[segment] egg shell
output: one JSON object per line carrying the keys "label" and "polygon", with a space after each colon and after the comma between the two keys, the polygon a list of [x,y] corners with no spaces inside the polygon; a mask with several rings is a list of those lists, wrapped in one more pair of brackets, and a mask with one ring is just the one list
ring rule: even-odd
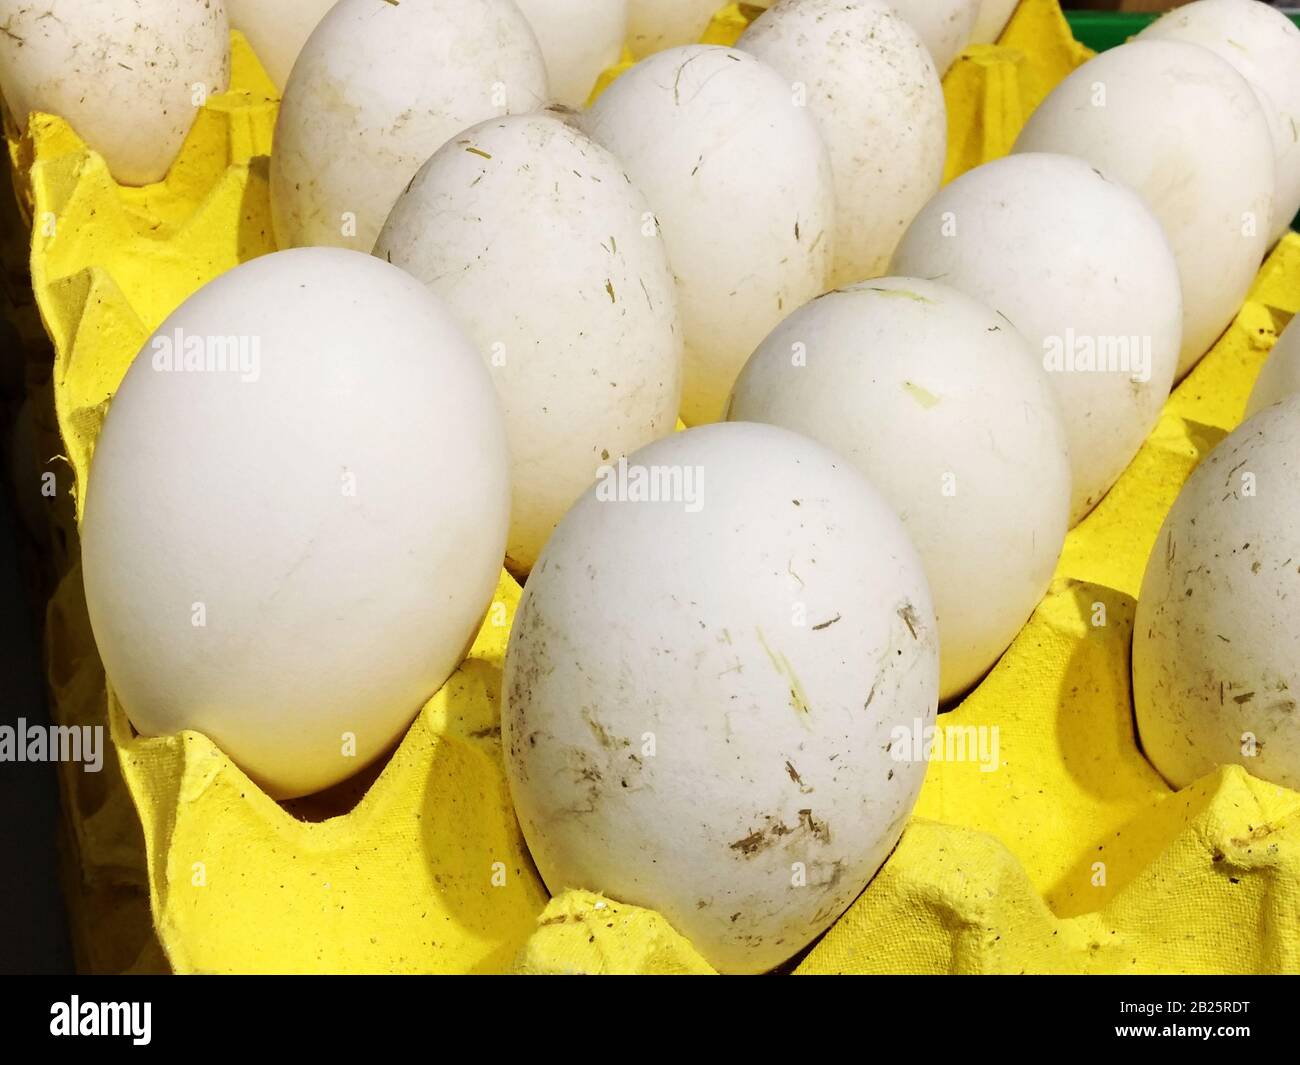
{"label": "egg shell", "polygon": [[179,152],[200,105],[208,96],[227,91],[230,71],[229,30],[225,7],[216,0],[0,0],[0,92],[18,129],[25,131],[30,113],[43,112],[64,118],[91,149],[102,156],[117,183],[136,186],[162,181]]}
{"label": "egg shell", "polygon": [[720,0],[628,0],[629,15],[628,46],[637,59],[665,49],[698,42],[711,23],[713,15],[726,5]]}
{"label": "egg shell", "polygon": [[1255,89],[1269,118],[1277,165],[1277,193],[1272,234],[1275,239],[1287,232],[1300,209],[1300,27],[1280,11],[1256,0],[1197,0],[1163,16],[1139,34],[1139,39],[1160,39],[1181,41],[1206,47],[1231,64]]}
{"label": "egg shell", "polygon": [[882,0],[786,0],[756,19],[736,46],[757,56],[806,92],[806,103],[830,152],[836,191],[835,259],[831,282],[838,287],[885,274],[892,253],[910,221],[941,185],[947,148],[946,112],[941,82],[929,54],[912,27]]}
{"label": "egg shell", "polygon": [[422,169],[399,200],[378,241],[375,254],[411,273],[439,295],[467,328],[490,370],[503,402],[512,454],[513,507],[507,553],[513,571],[527,572],[562,515],[595,478],[598,467],[675,430],[680,390],[682,342],[668,257],[645,200],[610,153],[551,114],[491,119],[448,142]]}
{"label": "egg shell", "polygon": [[958,55],[972,39],[980,12],[980,0],[890,0],[890,5],[917,30],[940,73],[946,72]]}
{"label": "egg shell", "polygon": [[620,159],[633,183],[644,192],[658,220],[676,279],[686,348],[681,418],[690,425],[721,419],[734,380],[753,348],[782,317],[825,289],[833,256],[835,203],[831,165],[827,150],[806,107],[796,105],[788,80],[748,53],[714,46],[689,46],[655,54],[620,77],[582,118],[583,129]]}
{"label": "egg shell", "polygon": [[300,249],[257,258],[208,283],[171,314],[133,362],[112,403],[94,455],[81,533],[87,606],[109,681],[136,728],[148,735],[202,731],[275,797],[315,792],[348,777],[388,749],[463,658],[497,586],[509,514],[508,458],[499,403],[475,348],[436,297],[402,271],[368,256],[336,249]]}
{"label": "egg shell", "polygon": [[1271,230],[1276,169],[1267,119],[1251,86],[1226,62],[1200,46],[1170,41],[1137,40],[1098,55],[1068,76],[1033,113],[1015,146],[1016,151],[1075,154],[1142,195],[1164,227],[1178,263],[1184,303],[1183,338],[1177,378],[1188,372],[1232,321],[1245,298],[1267,247]]}
{"label": "egg shell", "polygon": [[290,77],[278,115],[271,165],[271,207],[279,247],[328,245],[369,252],[394,203],[421,165],[446,141],[469,126],[498,115],[531,111],[548,99],[544,60],[531,28],[512,0],[482,0],[469,6],[460,0],[425,0],[397,5],[381,0],[340,0],[308,38]]}
{"label": "egg shell", "polygon": [[545,59],[552,98],[576,109],[585,105],[601,73],[619,62],[628,28],[628,0],[515,0],[535,32]]}
{"label": "egg shell", "polygon": [[1293,318],[1277,340],[1256,382],[1248,403],[1247,416],[1251,416],[1293,394],[1300,393],[1300,324],[1300,318]]}
{"label": "egg shell", "polygon": [[1029,153],[1007,157],[971,170],[946,186],[915,219],[894,256],[893,273],[939,279],[1000,312],[1023,334],[1056,391],[1067,428],[1072,464],[1071,524],[1079,522],[1114,484],[1154,427],[1172,384],[1181,345],[1183,309],[1177,264],[1161,224],[1139,196],[1079,159],[1060,155]]}
{"label": "egg shell", "polygon": [[1070,472],[1065,429],[1054,393],[1024,339],[993,311],[949,287],[916,278],[885,278],[828,294],[794,313],[759,347],[740,376],[729,412],[731,419],[775,424],[814,438],[851,462],[878,489],[900,517],[925,566],[940,627],[941,699],[950,700],[970,688],[998,659],[1046,592],[1066,536],[1070,491]]}
{"label": "egg shell", "polygon": [[992,44],[998,41],[1009,22],[1017,7],[1019,0],[984,0],[979,6],[979,12],[972,30],[970,42],[977,44]]}
{"label": "egg shell", "polygon": [[232,28],[240,30],[248,40],[269,77],[280,90],[284,89],[298,55],[311,33],[337,0],[224,0]]}
{"label": "egg shell", "polygon": [[1143,749],[1154,765],[1174,787],[1182,788],[1222,764],[1239,764],[1257,777],[1291,789],[1300,789],[1300,554],[1300,395],[1256,414],[1214,449],[1193,473],[1166,518],[1148,563],[1137,608],[1133,642],[1133,687],[1137,721]]}
{"label": "egg shell", "polygon": [[[716,968],[728,973],[765,972],[788,958],[826,928],[853,900],[896,845],[926,770],[901,739],[933,725],[938,668],[933,614],[920,563],[895,515],[866,481],[842,460],[809,439],[769,425],[727,424],[698,428],[652,444],[629,459],[625,475],[608,478],[581,498],[561,524],[526,585],[507,652],[502,723],[511,793],[532,855],[551,892],[582,887],[661,912]],[[658,496],[638,497],[635,484],[659,484]]]}

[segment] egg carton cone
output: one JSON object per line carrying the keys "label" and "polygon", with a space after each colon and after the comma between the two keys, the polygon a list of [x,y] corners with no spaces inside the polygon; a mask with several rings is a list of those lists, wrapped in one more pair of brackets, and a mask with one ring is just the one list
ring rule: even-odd
{"label": "egg carton cone", "polygon": [[[1134,731],[1128,663],[1136,593],[1161,521],[1195,464],[1240,421],[1253,380],[1278,333],[1300,304],[1300,235],[1277,246],[1232,327],[1171,398],[1157,427],[1112,492],[1069,537],[1052,588],[1008,652],[976,690],[939,721],[972,743],[979,757],[932,761],[914,818],[883,870],[826,935],[783,972],[1300,972],[1300,796],[1228,766],[1175,793],[1144,760]],[[204,736],[139,737],[103,678],[74,564],[50,607],[47,637],[52,697],[59,720],[104,723],[112,736],[111,767],[92,782],[65,771],[65,804],[85,883],[101,884],[93,920],[83,921],[100,967],[185,972],[429,972],[706,973],[707,962],[660,914],[583,891],[550,898],[532,866],[509,801],[500,745],[500,668],[520,588],[506,573],[469,657],[380,764],[319,797],[275,803]],[[238,263],[272,250],[266,177],[276,93],[240,35],[233,35],[232,91],[208,101],[166,181],[141,189],[121,189],[63,121],[39,115],[23,138],[9,138],[18,194],[32,223],[32,272],[37,301],[55,349],[54,402],[79,513],[95,439],[115,388],[150,331],[194,289]],[[949,177],[1007,152],[1035,103],[1091,54],[1074,40],[1055,0],[1023,0],[998,44],[968,47],[944,80],[949,113]],[[734,4],[717,15],[704,40],[732,44],[757,9]]]}

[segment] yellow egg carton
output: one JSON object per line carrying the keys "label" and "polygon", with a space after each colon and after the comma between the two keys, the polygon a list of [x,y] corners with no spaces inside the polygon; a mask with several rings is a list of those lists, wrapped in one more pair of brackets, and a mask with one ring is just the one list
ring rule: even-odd
{"label": "yellow egg carton", "polygon": [[[1100,507],[1069,536],[1052,589],[993,673],[940,723],[969,747],[966,757],[932,761],[914,818],[894,854],[846,915],[792,967],[796,973],[1300,972],[1300,796],[1229,766],[1174,794],[1140,754],[1131,707],[1129,652],[1136,593],[1162,518],[1195,464],[1241,419],[1251,384],[1277,334],[1300,305],[1300,236],[1291,235],[1271,254],[1235,324],[1171,399],[1150,439]],[[109,725],[113,750],[99,776],[61,766],[66,809],[82,873],[73,897],[83,967],[186,972],[354,972],[705,973],[710,967],[660,915],[582,891],[550,897],[533,868],[510,806],[498,731],[502,656],[520,589],[506,573],[468,661],[427,705],[384,765],[324,795],[284,805],[270,800],[203,735],[140,738],[105,685],[74,564],[48,609],[49,684],[61,723]],[[195,288],[240,262],[273,250],[266,179],[276,93],[244,41],[234,34],[233,91],[208,101],[167,181],[144,189],[120,188],[62,120],[41,115],[10,146],[20,196],[32,221],[32,279],[54,352],[55,412],[79,513],[95,439],[115,387],[154,327]],[[970,47],[944,80],[950,119],[949,178],[1006,153],[1035,105],[1090,53],[1072,38],[1055,0],[1024,0],[998,45]],[[706,41],[733,43],[753,10],[732,4],[716,16]]]}

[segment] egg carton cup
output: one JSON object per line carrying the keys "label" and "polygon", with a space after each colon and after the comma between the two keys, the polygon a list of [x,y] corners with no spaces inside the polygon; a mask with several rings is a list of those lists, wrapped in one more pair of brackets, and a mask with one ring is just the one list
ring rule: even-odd
{"label": "egg carton cup", "polygon": [[[1157,427],[1114,489],[1068,539],[1052,588],[998,666],[940,725],[963,736],[976,756],[932,761],[914,816],[897,849],[851,909],[787,970],[798,972],[1300,972],[1300,796],[1228,766],[1175,793],[1142,757],[1133,724],[1128,657],[1137,591],[1161,521],[1195,464],[1241,420],[1251,385],[1273,341],[1300,304],[1300,236],[1290,235],[1270,255],[1235,323],[1169,401]],[[659,914],[585,892],[566,891],[551,899],[532,866],[509,801],[498,731],[501,665],[520,587],[505,572],[470,657],[425,707],[384,764],[318,797],[276,804],[203,736],[139,737],[104,681],[74,561],[48,610],[47,648],[54,713],[62,724],[107,724],[113,746],[101,775],[61,766],[67,816],[80,860],[82,921],[94,967],[185,972],[358,972],[709,973],[709,965]],[[18,191],[32,222],[32,279],[54,352],[54,405],[78,517],[95,440],[114,390],[148,335],[191,291],[239,262],[273,250],[266,179],[276,93],[241,36],[233,35],[232,91],[209,100],[166,181],[140,190],[116,187],[100,159],[57,117],[35,116],[23,138],[9,137]],[[953,66],[943,84],[950,117],[949,178],[1006,153],[1036,103],[1091,54],[1073,39],[1055,0],[1024,0],[997,46],[972,46]],[[747,23],[736,4],[719,13],[704,40],[731,44]]]}

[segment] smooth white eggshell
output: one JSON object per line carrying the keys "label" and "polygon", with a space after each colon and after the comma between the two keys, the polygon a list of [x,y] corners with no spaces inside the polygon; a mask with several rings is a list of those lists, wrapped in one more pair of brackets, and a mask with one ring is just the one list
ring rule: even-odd
{"label": "smooth white eggshell", "polygon": [[550,89],[553,99],[574,108],[585,106],[600,74],[619,61],[627,34],[628,22],[628,0],[515,0],[534,30],[546,61]]}
{"label": "smooth white eggshell", "polygon": [[25,130],[30,113],[43,112],[62,117],[106,163],[116,182],[137,186],[161,181],[179,152],[203,98],[227,90],[230,70],[229,30],[225,7],[217,0],[0,0],[0,88],[7,108],[20,130]]}
{"label": "smooth white eggshell", "polygon": [[1052,152],[1078,156],[1141,194],[1163,225],[1178,262],[1184,303],[1183,338],[1177,377],[1189,371],[1237,315],[1269,243],[1275,185],[1275,163],[1268,121],[1251,86],[1227,63],[1203,47],[1179,42],[1141,39],[1104,52],[1074,71],[1051,93],[1030,118],[1015,146],[1016,152]]}
{"label": "smooth white eggshell", "polygon": [[1277,340],[1256,382],[1248,403],[1247,416],[1251,416],[1293,394],[1300,393],[1300,323],[1300,318],[1293,318]]}
{"label": "smooth white eggshell", "polygon": [[622,161],[633,183],[644,192],[658,220],[676,279],[687,353],[681,417],[689,425],[720,419],[736,376],[757,343],[785,314],[825,290],[833,255],[835,198],[830,157],[808,109],[795,104],[788,80],[748,53],[714,46],[689,46],[655,54],[620,77],[583,117],[583,129]]}
{"label": "smooth white eggshell", "polygon": [[665,49],[698,42],[711,23],[713,15],[727,5],[721,0],[628,0],[629,12],[628,46],[637,59]]}
{"label": "smooth white eggshell", "polygon": [[958,55],[972,39],[980,9],[980,0],[890,0],[890,5],[915,28],[932,56],[936,67],[941,74],[946,72]]}
{"label": "smooth white eggshell", "polygon": [[969,42],[980,44],[992,44],[998,41],[1009,22],[1017,7],[1019,0],[982,0],[979,6],[979,11]]}
{"label": "smooth white eggshell", "polygon": [[[850,465],[809,439],[769,425],[727,424],[699,428],[656,442],[630,458],[627,486],[635,469],[676,471],[683,489],[674,501],[633,501],[632,493],[585,493],[561,524],[527,583],[506,656],[502,726],[512,798],[534,860],[551,891],[582,887],[661,912],[716,968],[729,973],[764,972],[790,957],[828,926],[856,897],[898,840],[922,783],[925,765],[890,753],[899,729],[928,728],[935,712],[938,666],[933,614],[920,562],[889,506]],[[791,887],[795,862],[805,868],[806,886]]]}
{"label": "smooth white eggshell", "polygon": [[1199,0],[1169,12],[1139,34],[1139,39],[1161,39],[1181,41],[1206,47],[1231,64],[1256,90],[1270,119],[1276,157],[1278,182],[1273,231],[1275,239],[1288,231],[1300,208],[1300,27],[1280,11],[1256,0]]}
{"label": "smooth white eggshell", "polygon": [[948,700],[969,689],[996,661],[1026,621],[1048,587],[1065,538],[1070,501],[1070,472],[1065,427],[1052,390],[1026,341],[991,309],[944,285],[913,278],[885,278],[831,293],[795,312],[758,348],[738,380],[728,416],[736,420],[772,423],[808,435],[849,460],[883,494],[901,518],[925,565],[940,627],[941,699]]}
{"label": "smooth white eggshell", "polygon": [[[892,265],[895,274],[937,278],[1001,312],[1029,342],[1041,367],[1048,371],[1064,414],[1072,460],[1071,523],[1082,519],[1108,491],[1149,435],[1169,394],[1179,356],[1183,311],[1177,263],[1160,223],[1139,196],[1075,157],[1025,152],[973,169],[946,186],[921,212],[899,246]],[[1115,369],[1091,370],[1072,359],[1092,352],[1116,354]]]}
{"label": "smooth white eggshell", "polygon": [[894,249],[911,219],[941,186],[947,147],[946,111],[941,83],[929,54],[912,27],[883,0],[786,0],[759,17],[739,40],[737,47],[757,56],[807,92],[807,105],[828,147],[834,174],[837,205],[833,285],[849,284],[884,274]]}
{"label": "smooth white eggshell", "polygon": [[245,35],[266,72],[277,87],[283,91],[297,57],[310,34],[337,0],[224,0],[232,27]]}
{"label": "smooth white eggshell", "polygon": [[[315,792],[348,777],[388,748],[462,660],[495,590],[504,549],[509,503],[508,457],[499,403],[476,349],[438,299],[402,271],[368,256],[336,249],[301,249],[258,258],[217,278],[179,306],[134,360],[113,401],[93,459],[81,535],[89,619],[112,686],[137,729],[152,736],[192,729],[206,734],[269,793],[282,798]],[[184,371],[168,370],[158,338],[175,338],[177,330],[192,343],[224,338],[245,344],[241,372],[198,361]]]}
{"label": "smooth white eggshell", "polygon": [[513,0],[424,0],[393,5],[385,0],[340,0],[307,40],[286,87],[277,122],[271,165],[272,214],[278,246],[334,245],[370,252],[389,211],[416,171],[443,143],[468,126],[497,115],[531,111],[548,99],[545,64],[535,36]]}
{"label": "smooth white eggshell", "polygon": [[1190,477],[1163,524],[1147,566],[1137,608],[1133,641],[1133,685],[1137,722],[1144,752],[1172,785],[1182,788],[1222,764],[1239,764],[1261,779],[1300,790],[1300,531],[1300,397],[1293,397],[1254,416],[1214,449]]}
{"label": "smooth white eggshell", "polygon": [[675,430],[680,390],[682,346],[673,279],[661,237],[644,223],[650,208],[611,154],[553,115],[537,114],[489,120],[453,139],[424,166],[398,202],[376,245],[375,254],[410,272],[441,297],[474,338],[503,400],[512,454],[513,507],[507,554],[513,570],[528,571],[563,513],[594,480],[598,467]]}

